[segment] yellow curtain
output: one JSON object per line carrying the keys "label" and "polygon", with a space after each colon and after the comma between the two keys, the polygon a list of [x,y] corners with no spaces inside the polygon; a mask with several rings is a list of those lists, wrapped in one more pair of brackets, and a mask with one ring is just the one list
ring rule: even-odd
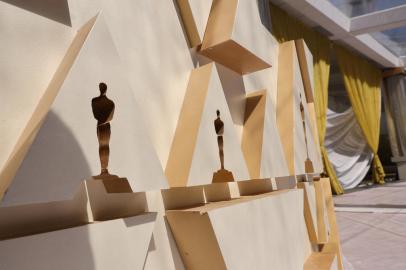
{"label": "yellow curtain", "polygon": [[377,183],[383,184],[385,175],[383,167],[377,153],[379,144],[381,108],[381,88],[382,78],[381,71],[375,66],[366,60],[354,54],[340,46],[336,45],[335,50],[340,68],[343,75],[345,86],[349,96],[355,115],[369,146],[374,153],[373,166],[373,180]]}
{"label": "yellow curtain", "polygon": [[317,119],[317,123],[321,152],[326,172],[329,176],[332,189],[336,194],[342,194],[344,191],[337,177],[334,169],[328,157],[327,152],[324,146],[324,140],[326,132],[326,114],[328,102],[328,85],[330,70],[330,41],[325,37],[313,30],[307,27],[299,21],[291,17],[285,12],[279,8],[271,4],[271,15],[272,29],[274,37],[281,43],[291,40],[299,39],[303,38],[308,46],[313,55],[314,75],[314,92],[315,108]]}

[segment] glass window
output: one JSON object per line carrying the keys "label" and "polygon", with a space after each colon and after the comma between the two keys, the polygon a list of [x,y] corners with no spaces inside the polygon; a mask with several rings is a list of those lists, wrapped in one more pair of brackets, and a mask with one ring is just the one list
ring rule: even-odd
{"label": "glass window", "polygon": [[373,12],[387,9],[395,7],[406,4],[406,0],[328,0],[345,14],[349,17],[353,17],[362,15]]}
{"label": "glass window", "polygon": [[380,32],[371,33],[372,38],[373,37],[379,42],[393,53],[398,56],[406,56],[406,27],[398,27],[400,28],[396,28],[387,30]]}

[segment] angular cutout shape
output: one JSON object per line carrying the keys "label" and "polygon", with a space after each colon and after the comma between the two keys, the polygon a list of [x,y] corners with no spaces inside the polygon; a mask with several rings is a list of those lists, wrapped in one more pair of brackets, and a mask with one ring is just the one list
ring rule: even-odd
{"label": "angular cutout shape", "polygon": [[224,168],[231,171],[236,181],[249,179],[248,173],[238,138],[218,76],[216,66],[212,63],[198,68],[192,71],[190,77],[182,108],[165,171],[168,180],[171,187],[179,187],[210,184],[212,181],[213,173],[222,168],[219,157],[219,148],[213,123],[216,118],[216,110],[221,110],[221,118],[224,123]]}

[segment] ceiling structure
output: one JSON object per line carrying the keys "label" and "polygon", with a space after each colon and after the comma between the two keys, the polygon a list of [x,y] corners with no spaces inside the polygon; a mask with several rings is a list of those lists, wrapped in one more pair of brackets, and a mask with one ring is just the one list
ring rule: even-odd
{"label": "ceiling structure", "polygon": [[337,43],[344,45],[360,53],[385,68],[398,67],[403,67],[406,63],[406,0],[269,0],[274,4],[285,10],[292,15],[307,25],[326,35]]}

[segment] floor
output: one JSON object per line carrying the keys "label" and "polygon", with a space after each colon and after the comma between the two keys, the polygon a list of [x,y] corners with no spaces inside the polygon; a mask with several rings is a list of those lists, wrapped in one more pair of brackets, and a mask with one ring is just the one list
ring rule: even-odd
{"label": "floor", "polygon": [[337,219],[339,227],[343,254],[345,258],[345,270],[399,270],[406,269],[406,181],[398,181],[383,185],[361,188],[343,195],[334,197]]}

